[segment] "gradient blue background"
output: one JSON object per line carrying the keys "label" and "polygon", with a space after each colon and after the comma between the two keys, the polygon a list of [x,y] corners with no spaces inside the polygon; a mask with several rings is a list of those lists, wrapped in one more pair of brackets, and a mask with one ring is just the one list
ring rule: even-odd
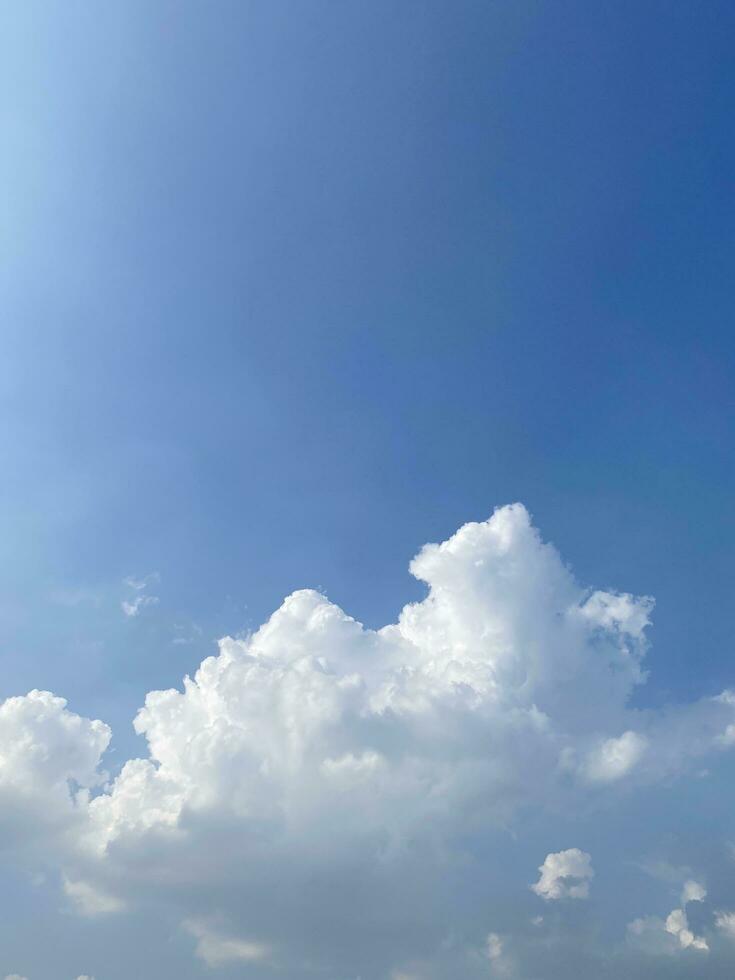
{"label": "gradient blue background", "polygon": [[[223,633],[256,627],[294,587],[317,586],[366,624],[381,626],[423,590],[406,573],[417,547],[520,498],[584,583],[656,596],[648,703],[712,693],[732,682],[733,498],[733,130],[735,6],[730,2],[319,2],[24,2],[0,8],[0,302],[1,492],[0,697],[46,687],[69,698],[72,709],[112,723],[120,760],[136,747],[129,721],[149,688],[177,685]],[[156,572],[159,604],[130,619],[122,615],[123,577]]]}

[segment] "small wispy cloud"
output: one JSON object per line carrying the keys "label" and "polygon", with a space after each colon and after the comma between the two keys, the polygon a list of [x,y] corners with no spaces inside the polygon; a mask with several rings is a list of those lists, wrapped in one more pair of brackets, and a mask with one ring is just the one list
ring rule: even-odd
{"label": "small wispy cloud", "polygon": [[121,603],[121,607],[126,616],[131,617],[136,617],[144,608],[158,604],[159,598],[155,596],[142,595],[135,598],[131,601],[123,600]]}
{"label": "small wispy cloud", "polygon": [[189,645],[194,643],[201,638],[203,633],[202,628],[195,623],[186,624],[178,623],[174,625],[174,636],[172,642],[175,645]]}
{"label": "small wispy cloud", "polygon": [[151,585],[156,584],[161,581],[159,572],[154,572],[142,577],[133,575],[128,576],[123,580],[123,584],[136,591],[143,591]]}
{"label": "small wispy cloud", "polygon": [[154,572],[146,576],[141,577],[133,575],[123,578],[123,584],[135,594],[121,601],[121,608],[126,617],[131,618],[136,617],[146,608],[157,605],[160,601],[157,596],[145,593],[147,589],[161,580],[158,572]]}

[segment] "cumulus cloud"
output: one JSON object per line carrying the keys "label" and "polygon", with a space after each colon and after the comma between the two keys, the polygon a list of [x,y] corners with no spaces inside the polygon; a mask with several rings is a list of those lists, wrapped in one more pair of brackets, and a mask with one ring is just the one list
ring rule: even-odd
{"label": "cumulus cloud", "polygon": [[[575,813],[582,801],[686,773],[709,753],[723,750],[722,740],[735,720],[735,698],[728,694],[669,709],[643,711],[630,708],[631,694],[647,680],[644,664],[652,599],[581,588],[552,545],[544,543],[521,504],[499,509],[485,522],[467,524],[444,543],[425,546],[411,564],[411,572],[427,586],[427,598],[404,607],[396,623],[370,631],[316,591],[295,591],[252,636],[221,639],[218,651],[177,689],[150,692],[134,724],[147,743],[148,756],[128,761],[109,785],[100,764],[111,734],[104,724],[75,716],[60,698],[38,691],[0,706],[0,800],[9,804],[16,833],[48,842],[48,824],[64,829],[53,847],[71,903],[86,915],[105,914],[143,902],[175,910],[205,963],[272,961],[294,976],[294,962],[356,975],[368,963],[377,974],[428,955],[442,930],[475,928],[471,894],[492,871],[478,855],[488,834],[501,833],[528,807]],[[546,899],[587,897],[592,871],[589,855],[575,848],[547,855],[535,893]],[[478,949],[485,931],[465,938]],[[146,595],[136,579],[132,603]]]}
{"label": "cumulus cloud", "polygon": [[107,776],[100,768],[100,760],[110,741],[111,731],[103,722],[85,719],[68,710],[64,699],[45,692],[35,690],[23,697],[10,697],[0,705],[0,823],[2,846],[16,851],[28,847],[35,849],[59,846],[59,838],[71,836],[75,839],[84,834],[89,818],[89,790],[103,783]]}
{"label": "cumulus cloud", "polygon": [[565,898],[586,899],[589,895],[589,883],[594,875],[590,855],[576,848],[548,854],[539,870],[541,874],[539,881],[530,887],[535,893],[546,900],[556,900]]}
{"label": "cumulus cloud", "polygon": [[691,930],[685,906],[692,902],[703,902],[708,894],[705,887],[697,881],[687,880],[682,888],[681,907],[672,910],[664,920],[654,917],[646,917],[635,920],[628,925],[629,935],[633,937],[650,952],[674,953],[677,949],[689,949],[705,952],[709,952],[709,944],[703,936],[698,936]]}
{"label": "cumulus cloud", "polygon": [[684,906],[691,902],[700,902],[704,901],[707,895],[706,888],[700,883],[694,880],[687,880],[682,889],[681,902]]}
{"label": "cumulus cloud", "polygon": [[688,919],[684,909],[675,909],[668,916],[665,923],[666,931],[677,938],[679,943],[682,948],[686,948],[690,947],[704,951],[708,951],[708,944],[704,938],[695,936],[689,927]]}

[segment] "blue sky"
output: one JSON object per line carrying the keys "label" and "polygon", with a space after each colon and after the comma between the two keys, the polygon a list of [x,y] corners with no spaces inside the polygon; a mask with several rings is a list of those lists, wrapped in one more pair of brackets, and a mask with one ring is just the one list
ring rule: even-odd
{"label": "blue sky", "polygon": [[[370,629],[395,622],[403,606],[427,594],[406,568],[423,543],[448,539],[464,522],[486,520],[495,507],[521,500],[583,586],[656,597],[645,684],[630,692],[634,706],[657,708],[713,695],[734,683],[731,663],[733,371],[731,260],[733,244],[732,5],[658,2],[280,2],[7,3],[0,14],[1,221],[0,226],[0,443],[5,466],[0,515],[0,697],[40,688],[65,697],[74,713],[108,722],[114,734],[107,770],[148,750],[129,724],[149,690],[178,686],[224,635],[256,630],[294,589],[315,588]],[[72,928],[56,893],[29,892],[16,868],[1,886],[19,909],[1,928],[14,959],[0,968],[37,980],[95,971],[97,980],[123,975],[98,964],[114,923],[83,919]],[[57,950],[60,973],[28,946],[36,916],[50,935],[90,935],[90,965]],[[145,976],[181,976],[152,939],[139,942],[159,964]],[[126,616],[121,604],[142,595],[157,599]],[[664,805],[651,788],[642,791],[647,814]],[[141,937],[154,928],[128,913]]]}

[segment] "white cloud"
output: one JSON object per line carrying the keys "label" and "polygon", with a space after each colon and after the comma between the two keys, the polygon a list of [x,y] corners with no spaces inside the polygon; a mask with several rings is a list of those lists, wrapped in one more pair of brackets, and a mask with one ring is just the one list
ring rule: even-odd
{"label": "white cloud", "polygon": [[159,601],[158,597],[150,595],[139,595],[130,600],[123,600],[120,606],[127,617],[137,617],[143,609],[156,605]]}
{"label": "white cloud", "polygon": [[668,916],[665,923],[665,928],[667,932],[678,939],[679,943],[682,948],[690,948],[706,951],[708,950],[708,944],[704,938],[695,936],[689,927],[688,919],[684,909],[675,909]]}
{"label": "white cloud", "polygon": [[88,824],[88,791],[104,782],[107,775],[99,768],[102,755],[108,746],[111,735],[110,729],[103,723],[82,718],[67,709],[65,700],[46,692],[34,690],[25,696],[8,698],[0,707],[0,827],[2,831],[2,847],[9,849],[49,850],[56,854],[62,840],[82,837]]}
{"label": "white cloud", "polygon": [[700,902],[704,901],[707,895],[706,888],[699,882],[690,879],[685,882],[682,889],[681,900],[682,905],[684,906],[691,902]]}
{"label": "white cloud", "polygon": [[556,900],[565,898],[586,899],[589,895],[589,882],[594,875],[590,855],[576,848],[548,854],[539,870],[541,874],[539,881],[530,887],[535,893],[546,900]]}
{"label": "white cloud", "polygon": [[657,916],[644,916],[634,920],[627,925],[627,937],[630,944],[635,948],[653,955],[675,955],[681,947],[676,938],[667,930],[665,921]]}
{"label": "white cloud", "polygon": [[102,722],[84,719],[66,709],[66,701],[47,692],[34,690],[24,697],[11,697],[0,704],[0,786],[11,788],[22,798],[42,793],[46,795],[61,787],[64,800],[74,795],[67,784],[70,779],[84,786],[95,786],[105,778],[98,770],[101,754],[107,748],[111,732]]}
{"label": "white cloud", "polygon": [[106,894],[85,881],[72,881],[64,878],[63,887],[65,893],[80,914],[90,917],[106,915],[121,911],[125,907],[125,903],[116,897]]}
{"label": "white cloud", "polygon": [[647,745],[647,738],[633,731],[626,731],[621,737],[604,740],[599,747],[590,752],[585,760],[583,770],[584,774],[591,782],[610,782],[620,779],[629,773],[642,757]]}
{"label": "white cloud", "polygon": [[[387,976],[392,964],[425,962],[423,943],[460,915],[471,889],[447,890],[445,883],[458,868],[477,869],[468,840],[507,829],[525,808],[577,814],[581,805],[626,785],[649,784],[693,771],[735,722],[735,699],[726,695],[660,711],[633,710],[629,698],[644,681],[645,633],[652,607],[651,599],[582,589],[553,547],[542,541],[523,506],[502,507],[487,522],[467,524],[445,543],[425,546],[410,568],[429,587],[425,600],[405,606],[395,624],[369,631],[316,591],[296,591],[247,639],[225,638],[181,689],[150,692],[134,726],[147,741],[148,757],[127,762],[109,786],[99,766],[111,734],[105,725],[78,717],[50,693],[35,692],[0,705],[0,804],[14,834],[53,853],[71,899],[87,915],[141,903],[173,910],[196,939],[199,956],[208,963],[255,959],[276,948],[280,964],[307,961],[341,975],[357,974],[334,936],[335,920],[352,940],[351,955],[376,963]],[[587,897],[592,870],[589,855],[576,849],[547,855],[534,891],[545,899]],[[143,580],[133,581],[131,603],[148,597]],[[476,951],[482,946],[484,930],[467,941]]]}
{"label": "white cloud", "polygon": [[123,580],[123,584],[136,591],[143,591],[151,585],[160,582],[160,574],[157,572],[153,572],[144,576],[129,575]]}
{"label": "white cloud", "polygon": [[597,591],[580,607],[580,614],[586,618],[594,625],[606,630],[618,631],[637,639],[643,638],[645,628],[650,625],[650,616],[653,606],[653,600],[649,597],[640,598],[627,594],[612,593]]}
{"label": "white cloud", "polygon": [[682,907],[672,910],[664,920],[654,917],[648,917],[635,920],[628,926],[629,935],[650,952],[673,953],[680,949],[689,949],[705,952],[709,952],[709,944],[704,937],[695,935],[691,929],[685,907],[692,902],[703,902],[708,892],[702,884],[693,880],[687,880],[684,884],[681,896]]}
{"label": "white cloud", "polygon": [[735,912],[731,911],[724,911],[720,910],[715,913],[715,925],[718,930],[730,940],[735,941]]}
{"label": "white cloud", "polygon": [[151,585],[160,581],[159,573],[155,572],[143,577],[129,576],[123,580],[123,584],[135,594],[128,598],[121,601],[120,605],[126,617],[131,618],[136,617],[145,609],[159,604],[159,599],[156,595],[146,594],[146,590]]}
{"label": "white cloud", "polygon": [[514,971],[513,961],[507,950],[507,941],[496,932],[490,932],[486,938],[485,949],[485,954],[490,964],[490,969],[493,976],[500,977],[510,977]]}
{"label": "white cloud", "polygon": [[501,959],[503,952],[503,942],[500,936],[496,933],[489,933],[486,942],[486,951],[488,959],[492,961]]}
{"label": "white cloud", "polygon": [[253,941],[224,935],[204,920],[188,920],[184,924],[188,932],[197,939],[196,955],[212,968],[232,962],[246,962],[259,961],[268,957],[269,951],[267,946]]}

